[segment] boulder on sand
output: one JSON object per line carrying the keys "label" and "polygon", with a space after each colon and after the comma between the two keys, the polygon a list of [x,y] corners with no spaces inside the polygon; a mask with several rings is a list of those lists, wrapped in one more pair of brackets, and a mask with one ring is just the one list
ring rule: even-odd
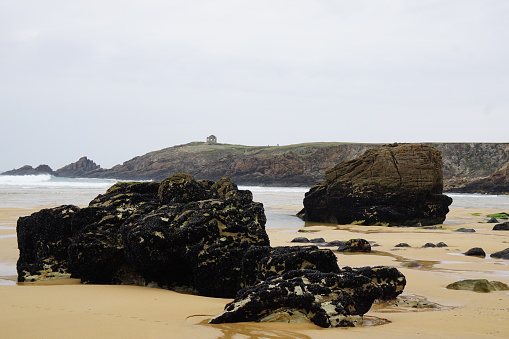
{"label": "boulder on sand", "polygon": [[458,281],[450,284],[446,286],[447,289],[460,290],[467,290],[484,293],[487,293],[491,291],[502,291],[509,290],[509,286],[501,282],[497,281],[489,281],[485,279],[468,279],[466,280]]}
{"label": "boulder on sand", "polygon": [[326,180],[314,186],[305,194],[303,210],[297,215],[306,221],[323,222],[340,224],[385,225],[430,225],[443,223],[449,210],[448,206],[453,202],[451,198],[442,194],[443,186],[442,163],[441,152],[432,146],[421,144],[394,144],[367,151],[358,158],[340,163],[326,172]]}
{"label": "boulder on sand", "polygon": [[275,321],[298,322],[310,321],[321,327],[342,327],[353,326],[362,322],[362,315],[368,311],[372,304],[381,294],[380,288],[372,283],[370,279],[359,274],[347,273],[325,273],[314,270],[297,270],[288,272],[280,276],[276,276],[251,287],[241,290],[235,300],[226,305],[224,313],[212,319],[210,323],[215,324],[233,322],[258,321]]}
{"label": "boulder on sand", "polygon": [[186,287],[206,296],[223,297],[233,297],[239,289],[242,259],[245,252],[253,246],[269,246],[269,240],[265,228],[266,220],[262,203],[253,202],[251,192],[239,190],[227,179],[222,179],[218,186],[211,182],[196,181],[191,175],[177,174],[159,183],[118,183],[92,201],[88,207],[64,206],[43,210],[19,219],[17,228],[20,256],[17,265],[18,281],[31,281],[59,277],[76,277],[86,283],[155,285],[167,288]]}
{"label": "boulder on sand", "polygon": [[494,226],[492,230],[498,230],[509,231],[509,221],[505,221],[507,222],[500,223],[495,225]]}

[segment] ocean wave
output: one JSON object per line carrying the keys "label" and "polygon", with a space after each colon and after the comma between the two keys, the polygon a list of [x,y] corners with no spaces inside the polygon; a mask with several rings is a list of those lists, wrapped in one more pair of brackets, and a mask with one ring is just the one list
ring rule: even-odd
{"label": "ocean wave", "polygon": [[239,189],[244,190],[249,190],[253,192],[274,193],[305,193],[309,191],[309,188],[303,187],[279,187],[257,186],[239,186]]}
{"label": "ocean wave", "polygon": [[41,174],[37,175],[0,175],[0,184],[20,184],[27,183],[42,182],[46,182],[50,180],[52,176],[49,174]]}
{"label": "ocean wave", "polygon": [[451,193],[445,192],[444,194],[449,196],[453,198],[455,197],[470,198],[487,198],[485,199],[491,198],[498,197],[498,195],[485,194],[481,193]]}
{"label": "ocean wave", "polygon": [[118,182],[118,180],[112,179],[75,178],[57,177],[47,174],[41,174],[37,175],[25,175],[21,176],[5,175],[0,175],[0,187],[3,186],[29,188],[63,188],[67,187],[72,188],[107,188]]}

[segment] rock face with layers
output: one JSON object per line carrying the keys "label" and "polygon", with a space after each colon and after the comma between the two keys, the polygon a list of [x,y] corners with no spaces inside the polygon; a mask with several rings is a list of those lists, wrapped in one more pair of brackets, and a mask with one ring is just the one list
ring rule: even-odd
{"label": "rock face with layers", "polygon": [[443,184],[441,153],[434,147],[422,144],[394,144],[367,151],[358,158],[340,163],[326,172],[326,180],[312,187],[306,194],[304,200],[304,209],[298,214],[303,220],[344,224],[356,223],[366,225],[430,225],[443,223],[453,199],[442,194]]}
{"label": "rock face with layers", "polygon": [[455,188],[450,191],[454,192],[458,192],[462,193],[467,192],[475,192],[487,194],[509,194],[509,162],[508,162],[494,173],[486,177],[480,178],[469,183],[461,187]]}
{"label": "rock face with layers", "polygon": [[43,210],[18,220],[17,230],[20,255],[17,265],[19,282],[73,276],[87,283],[156,285],[167,288],[188,287],[203,295],[218,297],[233,297],[239,289],[242,259],[246,251],[253,246],[269,246],[269,241],[265,228],[266,220],[262,204],[253,202],[251,192],[238,190],[236,185],[226,178],[217,182],[197,181],[189,174],[177,174],[158,183],[118,183],[92,201],[88,207],[64,206]]}
{"label": "rock face with layers", "polygon": [[84,176],[93,177],[91,174],[95,171],[100,170],[100,166],[93,161],[84,156],[79,159],[79,160],[75,162],[65,166],[55,171],[56,176],[69,177],[77,177]]}

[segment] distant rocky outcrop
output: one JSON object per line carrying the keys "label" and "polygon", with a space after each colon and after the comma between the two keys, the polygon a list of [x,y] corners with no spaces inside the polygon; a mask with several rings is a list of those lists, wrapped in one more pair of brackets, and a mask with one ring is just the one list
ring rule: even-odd
{"label": "distant rocky outcrop", "polygon": [[54,172],[49,165],[40,165],[35,168],[29,165],[26,165],[18,169],[13,169],[13,170],[2,173],[2,175],[36,175],[47,174],[54,175]]}
{"label": "distant rocky outcrop", "polygon": [[101,176],[97,174],[104,170],[93,161],[89,159],[86,156],[81,158],[77,161],[61,168],[55,171],[51,169],[48,165],[40,165],[34,169],[31,165],[26,165],[18,169],[16,169],[2,173],[0,175],[32,175],[49,174],[54,176],[63,177],[76,178]]}
{"label": "distant rocky outcrop", "polygon": [[362,156],[353,160],[343,162],[326,171],[326,180],[313,186],[304,198],[304,209],[298,214],[303,220],[344,224],[353,223],[367,225],[430,225],[443,223],[448,212],[452,199],[442,194],[443,184],[441,152],[435,148],[425,144],[394,144],[366,151]]}
{"label": "distant rocky outcrop", "polygon": [[458,187],[451,189],[451,192],[465,193],[466,192],[472,192],[488,194],[509,194],[509,161],[504,166],[494,173],[486,177],[474,180]]}
{"label": "distant rocky outcrop", "polygon": [[56,176],[73,178],[78,177],[89,177],[94,175],[101,167],[93,161],[84,156],[79,159],[79,160],[75,162],[65,166],[55,171]]}

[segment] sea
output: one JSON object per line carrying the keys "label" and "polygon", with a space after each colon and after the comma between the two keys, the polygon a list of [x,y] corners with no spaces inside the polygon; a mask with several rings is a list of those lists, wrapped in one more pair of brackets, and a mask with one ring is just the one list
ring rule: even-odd
{"label": "sea", "polygon": [[[74,178],[54,177],[56,176],[46,175],[6,176],[0,174],[0,208],[39,208],[71,204],[79,206],[87,206],[97,195],[105,193],[107,189],[120,180],[108,179]],[[254,201],[263,203],[267,219],[266,227],[270,229],[281,228],[300,228],[304,226],[304,222],[295,216],[303,207],[303,198],[309,187],[272,187],[250,186],[239,186],[239,189],[246,189],[252,191]],[[509,212],[509,195],[461,194],[448,194],[453,200],[451,207],[464,208],[481,208],[498,209],[502,212]]]}

